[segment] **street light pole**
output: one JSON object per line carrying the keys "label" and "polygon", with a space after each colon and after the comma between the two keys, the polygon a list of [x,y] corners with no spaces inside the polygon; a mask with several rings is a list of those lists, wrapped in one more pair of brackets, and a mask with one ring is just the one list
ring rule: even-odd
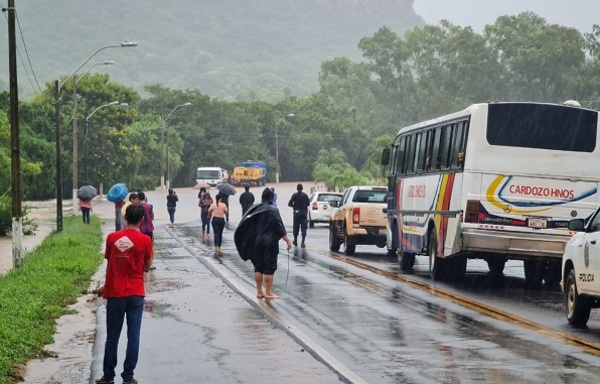
{"label": "street light pole", "polygon": [[285,118],[292,118],[296,115],[290,113],[284,116],[278,121],[276,122],[275,127],[275,146],[276,168],[276,181],[277,185],[279,183],[280,173],[279,151],[279,146],[278,127],[279,123],[285,120]]}
{"label": "street light pole", "polygon": [[166,183],[166,188],[169,189],[169,165],[168,154],[169,150],[168,145],[168,132],[166,132],[166,122],[169,117],[179,108],[185,106],[189,106],[192,104],[189,102],[175,106],[172,111],[165,117],[167,118],[162,119],[161,142],[161,189],[165,190],[165,179],[164,175],[165,171],[164,160],[165,156],[164,155],[165,150],[164,149],[164,139],[166,133],[166,160],[167,164]]}
{"label": "street light pole", "polygon": [[[56,161],[57,175],[56,183],[57,215],[57,231],[62,231],[63,218],[62,207],[62,188],[61,165],[62,167],[60,156],[60,91],[63,85],[74,76],[86,64],[98,53],[103,50],[108,48],[131,47],[137,46],[137,42],[126,42],[128,41],[118,44],[102,46],[94,52],[74,71],[61,83],[58,79],[55,83],[54,104],[55,108],[56,138],[56,153],[57,157]],[[75,203],[77,187],[76,182],[77,177],[75,176],[73,180],[73,189],[74,193],[73,198],[73,204],[74,214],[77,212]],[[74,173],[77,171],[76,156],[74,156]],[[77,128],[76,122],[74,123],[74,132]],[[76,142],[76,132],[74,135],[74,142]],[[78,149],[74,148],[75,152]]]}

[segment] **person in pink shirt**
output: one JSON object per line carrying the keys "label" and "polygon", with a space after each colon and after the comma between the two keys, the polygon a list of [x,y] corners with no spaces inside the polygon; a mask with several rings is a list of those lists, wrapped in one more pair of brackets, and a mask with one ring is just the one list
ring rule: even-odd
{"label": "person in pink shirt", "polygon": [[221,249],[223,232],[225,225],[225,218],[228,212],[227,206],[223,202],[223,197],[221,194],[217,194],[215,201],[209,208],[209,215],[212,219],[212,223],[214,238],[215,251],[217,254],[221,254]]}
{"label": "person in pink shirt", "polygon": [[82,219],[84,224],[90,224],[90,214],[93,210],[93,204],[92,200],[81,200],[80,198],[79,203],[79,209],[82,213]]}

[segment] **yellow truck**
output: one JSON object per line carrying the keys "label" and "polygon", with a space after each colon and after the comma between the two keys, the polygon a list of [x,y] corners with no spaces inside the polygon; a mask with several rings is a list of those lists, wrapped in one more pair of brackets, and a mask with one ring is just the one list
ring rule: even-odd
{"label": "yellow truck", "polygon": [[264,162],[260,161],[249,160],[241,163],[233,169],[233,178],[234,184],[239,185],[252,185],[259,186],[266,185],[266,166]]}

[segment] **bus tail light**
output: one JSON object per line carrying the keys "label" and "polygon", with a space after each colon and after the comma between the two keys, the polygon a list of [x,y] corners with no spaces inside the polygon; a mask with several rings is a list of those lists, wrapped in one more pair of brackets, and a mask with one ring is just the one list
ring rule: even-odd
{"label": "bus tail light", "polygon": [[467,223],[478,223],[478,220],[480,208],[480,202],[477,200],[468,200],[467,202],[464,222]]}
{"label": "bus tail light", "polygon": [[353,213],[352,220],[353,224],[358,225],[360,224],[360,207],[354,207],[353,209]]}

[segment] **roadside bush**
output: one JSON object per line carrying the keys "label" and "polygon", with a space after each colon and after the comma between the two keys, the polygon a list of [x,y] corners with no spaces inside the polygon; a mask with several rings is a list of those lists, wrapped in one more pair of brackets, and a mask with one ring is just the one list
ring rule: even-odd
{"label": "roadside bush", "polygon": [[63,231],[52,234],[30,253],[25,255],[22,269],[14,269],[0,278],[0,355],[0,384],[8,384],[23,380],[15,368],[31,359],[49,355],[44,346],[52,342],[55,331],[55,319],[71,311],[66,307],[73,303],[89,286],[92,277],[102,261],[101,249],[102,235],[99,218],[92,217],[91,225],[82,225],[79,217],[71,216],[64,219]]}
{"label": "roadside bush", "polygon": [[[12,228],[12,200],[11,196],[5,195],[0,197],[0,236],[6,236],[11,234]],[[23,228],[22,230],[24,235],[30,235],[34,233],[38,226],[26,217],[29,211],[28,207],[24,205],[22,208],[22,224]]]}

